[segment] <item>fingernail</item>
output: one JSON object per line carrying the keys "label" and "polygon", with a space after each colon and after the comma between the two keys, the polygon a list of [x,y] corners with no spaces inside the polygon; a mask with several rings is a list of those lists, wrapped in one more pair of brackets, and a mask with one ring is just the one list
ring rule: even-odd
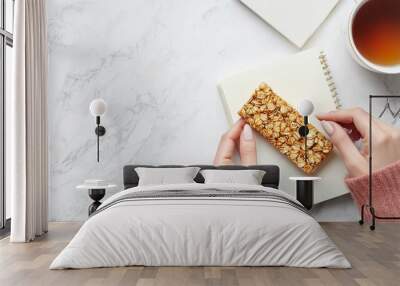
{"label": "fingernail", "polygon": [[251,140],[253,140],[253,135],[251,127],[247,124],[244,126],[243,133],[244,139],[248,141]]}
{"label": "fingernail", "polygon": [[322,121],[321,124],[321,125],[327,134],[330,136],[334,133],[334,127],[331,122],[326,121]]}

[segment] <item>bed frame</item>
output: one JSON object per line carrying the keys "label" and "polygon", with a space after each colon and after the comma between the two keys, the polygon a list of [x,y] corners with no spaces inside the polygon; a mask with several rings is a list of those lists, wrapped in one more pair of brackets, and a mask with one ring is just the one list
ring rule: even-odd
{"label": "bed frame", "polygon": [[[202,170],[207,169],[234,170],[247,170],[251,169],[264,170],[266,173],[262,180],[262,185],[266,187],[271,187],[277,189],[279,188],[280,172],[279,167],[275,165],[265,165],[243,166],[236,165],[218,166],[218,167],[211,165],[187,165],[192,166],[200,167]],[[154,168],[155,167],[168,168],[187,167],[182,165],[162,165],[158,166],[150,165],[128,165],[123,167],[123,177],[124,189],[135,187],[138,185],[139,179],[138,175],[135,170],[135,168],[140,167]],[[198,173],[194,180],[198,183],[204,183],[204,179],[202,175]]]}

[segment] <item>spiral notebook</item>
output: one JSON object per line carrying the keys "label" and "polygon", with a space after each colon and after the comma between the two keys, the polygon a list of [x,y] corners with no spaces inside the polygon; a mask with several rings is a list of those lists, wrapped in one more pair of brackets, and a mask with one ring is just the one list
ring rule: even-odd
{"label": "spiral notebook", "polygon": [[[246,71],[238,73],[221,81],[218,86],[228,122],[232,124],[239,119],[237,112],[247,101],[254,90],[261,82],[265,82],[280,96],[295,108],[302,99],[308,99],[312,101],[315,107],[314,113],[310,118],[311,123],[323,132],[319,122],[313,115],[341,108],[341,105],[334,81],[330,72],[327,57],[323,52],[317,49],[312,49],[306,51],[267,63]],[[345,168],[336,153],[314,174],[323,178],[319,184],[323,185],[324,192],[315,192],[315,203],[321,202],[348,193],[342,179],[345,175]],[[262,137],[257,135],[257,155],[259,164],[276,164],[280,166],[283,176],[281,176],[281,186],[283,190],[293,190],[293,182],[288,180],[288,176],[305,176],[303,173],[265,141]]]}

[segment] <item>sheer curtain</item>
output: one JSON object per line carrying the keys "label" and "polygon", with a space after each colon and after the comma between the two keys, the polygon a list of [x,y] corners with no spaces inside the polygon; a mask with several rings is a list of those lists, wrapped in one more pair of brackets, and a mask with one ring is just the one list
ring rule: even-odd
{"label": "sheer curtain", "polygon": [[47,27],[46,0],[17,0],[15,4],[14,60],[13,85],[13,91],[10,100],[11,111],[6,115],[9,123],[7,134],[10,138],[10,146],[6,146],[9,160],[7,164],[10,169],[9,176],[11,192],[11,233],[10,242],[28,242],[47,231],[48,221],[48,205],[47,200],[48,190],[47,105]]}

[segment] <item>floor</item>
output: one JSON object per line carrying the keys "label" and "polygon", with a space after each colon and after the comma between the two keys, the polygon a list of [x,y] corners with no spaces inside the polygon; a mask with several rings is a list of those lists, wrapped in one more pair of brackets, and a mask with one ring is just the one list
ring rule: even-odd
{"label": "floor", "polygon": [[188,285],[254,285],[258,286],[265,285],[359,285],[363,286],[380,285],[400,285],[400,224],[379,224],[375,232],[369,231],[368,226],[360,226],[355,223],[322,223],[323,227],[344,253],[352,264],[353,268],[348,270],[332,269],[311,269],[276,267],[132,267],[101,269],[77,270],[48,270],[48,266],[54,257],[59,253],[80,227],[80,223],[51,223],[47,235],[29,244],[9,244],[8,238],[0,240],[0,285],[5,286],[30,285],[66,285],[70,286],[79,285],[133,285],[142,286],[165,285],[169,286]]}

